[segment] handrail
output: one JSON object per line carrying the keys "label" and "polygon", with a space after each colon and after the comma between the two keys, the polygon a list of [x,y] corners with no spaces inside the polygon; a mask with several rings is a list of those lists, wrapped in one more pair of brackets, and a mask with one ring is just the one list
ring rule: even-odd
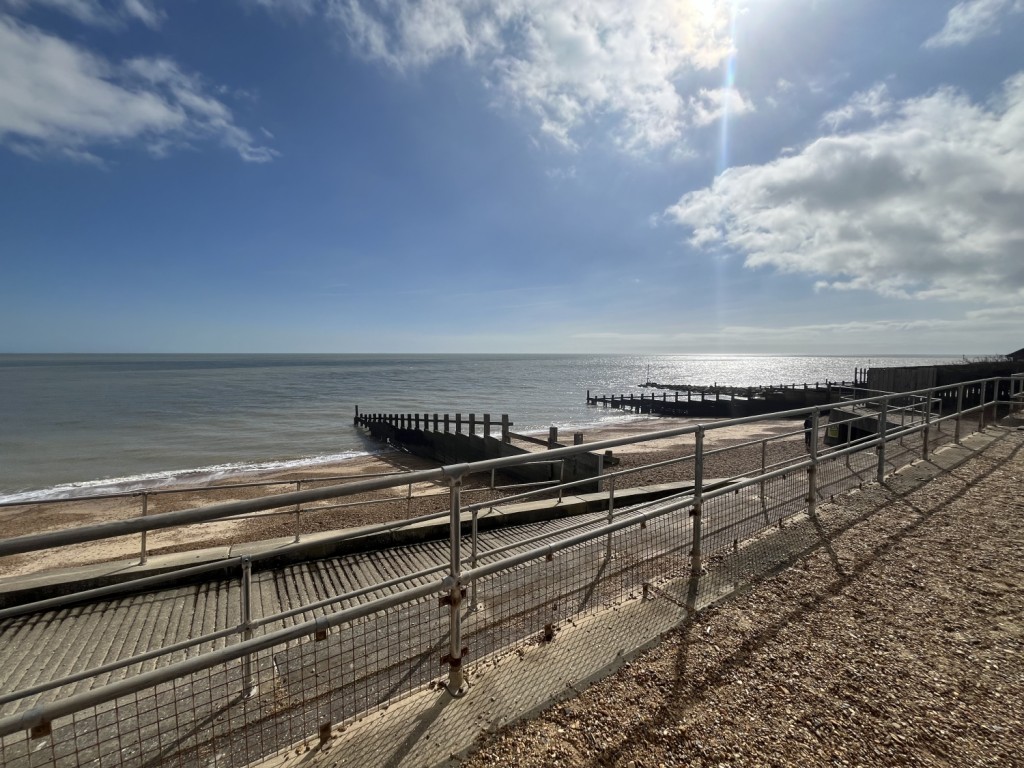
{"label": "handrail", "polygon": [[[117,536],[239,516],[244,514],[394,487],[411,483],[437,481],[537,462],[535,454],[522,454],[405,473],[386,477],[219,504],[85,526],[40,534],[31,534],[0,541],[0,557],[107,538]],[[551,449],[542,454],[544,462],[589,452],[694,433],[699,430],[710,431],[772,419],[794,418],[822,410],[822,406],[812,406],[774,413],[769,416],[761,414],[675,428]],[[998,380],[1006,377],[994,377],[935,388],[929,388],[845,402],[846,407],[899,397],[931,393]]]}
{"label": "handrail", "polygon": [[[46,723],[54,719],[178,678],[285,643],[382,611],[438,593],[457,589],[459,583],[468,584],[486,576],[553,553],[677,511],[692,508],[696,510],[695,524],[699,523],[701,503],[807,468],[812,471],[822,459],[813,448],[809,457],[751,477],[737,476],[718,488],[702,488],[699,480],[696,494],[680,494],[661,501],[655,508],[639,513],[634,510],[595,528],[464,571],[441,581],[414,587],[293,626],[160,668],[0,719],[0,736]],[[328,498],[330,493],[343,495],[407,484],[411,478],[449,479],[455,495],[461,478],[474,473],[529,462],[517,461],[520,457],[504,457],[470,464],[460,464],[402,474],[400,482],[394,483],[389,479],[378,479],[351,484],[278,495],[272,498],[280,505],[295,504],[297,499]],[[268,501],[259,499],[215,505],[199,509],[155,515],[140,521],[120,521],[74,529],[70,533],[88,532],[87,538],[65,541],[71,543],[93,539],[98,531],[112,530],[127,523],[143,522],[158,523],[151,528],[169,527],[186,518],[216,519],[214,515],[229,516],[243,513]],[[998,399],[998,394],[991,400],[969,409],[960,409],[958,413],[890,428],[888,418],[880,418],[878,433],[872,438],[823,454],[824,458],[831,459],[860,452],[920,432],[927,434],[930,425],[994,405],[1011,403]],[[780,417],[780,413],[769,416],[735,418],[707,426],[698,425],[556,449],[545,453],[545,457],[568,456],[581,452],[696,432],[701,436],[707,430]],[[177,648],[238,632],[238,626],[142,655],[150,658]],[[65,531],[0,541],[0,554],[13,554],[2,547],[13,542],[17,545],[38,544],[40,540],[52,540]],[[343,597],[287,611],[265,619],[266,623],[322,607]],[[236,558],[185,570],[192,572],[217,569],[249,558]],[[589,480],[606,479],[670,462],[657,462],[646,467],[632,468]],[[405,581],[445,569],[442,565],[398,578]],[[458,507],[454,494],[451,510],[453,536],[457,537]],[[790,414],[817,413],[824,409],[819,406],[784,412]],[[924,390],[931,393],[961,387],[966,383]],[[883,398],[882,416],[886,413],[884,406],[889,399],[915,393],[900,393]],[[133,660],[114,662],[112,669],[141,660],[137,657]],[[357,589],[361,595],[381,586]],[[77,674],[80,680],[97,670]],[[435,513],[426,517],[442,517],[450,513]],[[978,379],[985,382],[1007,378]],[[32,694],[19,691],[18,698]],[[699,440],[697,458],[702,459]],[[885,458],[880,452],[879,467]],[[410,521],[398,521],[398,527]],[[303,545],[291,545],[298,549]]]}
{"label": "handrail", "polygon": [[294,478],[275,480],[254,481],[213,485],[141,488],[126,491],[98,494],[89,494],[20,501],[0,501],[0,508],[70,503],[80,503],[84,501],[106,500],[121,498],[136,498],[144,495],[153,496],[230,490],[281,485],[292,485],[298,482],[330,482],[335,480],[360,479],[405,475],[402,471],[393,472],[357,474],[310,478]]}

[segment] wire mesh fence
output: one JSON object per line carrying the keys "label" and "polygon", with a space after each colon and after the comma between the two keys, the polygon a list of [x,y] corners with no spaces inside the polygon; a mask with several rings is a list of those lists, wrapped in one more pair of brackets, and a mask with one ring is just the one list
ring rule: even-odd
{"label": "wire mesh fence", "polygon": [[376,710],[441,679],[441,660],[447,614],[434,598],[420,598],[241,657],[219,663],[98,704],[85,706],[41,728],[5,735],[0,742],[0,764],[14,768],[42,766],[163,766],[235,768],[301,743],[315,742],[335,725]]}
{"label": "wire mesh fence", "polygon": [[[781,554],[772,547],[769,533],[805,517],[814,504],[875,480],[880,468],[887,473],[955,440],[967,423],[917,406],[875,411],[876,432],[889,438],[883,445],[863,436],[826,444],[824,422],[806,443],[797,432],[710,451],[706,466],[692,456],[675,456],[680,477],[729,478],[725,488],[710,488],[704,501],[691,489],[654,503],[615,507],[614,482],[641,482],[650,466],[625,464],[626,475],[603,480],[604,507],[572,521],[559,521],[531,538],[496,534],[486,548],[467,524],[458,525],[461,569],[479,567],[487,573],[442,584],[444,561],[425,549],[408,560],[422,569],[420,577],[398,571],[388,559],[369,555],[359,567],[377,579],[376,586],[352,592],[359,578],[324,560],[304,569],[291,566],[254,578],[252,616],[245,609],[239,580],[217,580],[169,592],[155,592],[134,604],[132,619],[140,627],[177,622],[183,635],[201,635],[256,620],[248,634],[293,633],[248,655],[222,660],[213,651],[229,651],[247,635],[226,636],[152,660],[3,705],[0,716],[23,714],[30,707],[80,696],[105,685],[160,671],[160,665],[208,659],[202,666],[127,693],[73,707],[52,718],[28,718],[32,729],[14,728],[10,717],[0,723],[0,764],[14,768],[42,766],[241,766],[280,751],[329,737],[332,727],[382,708],[414,692],[444,685],[449,668],[465,654],[469,674],[499,655],[528,644],[551,642],[564,625],[625,601],[650,594],[682,602],[696,544],[705,566],[694,583],[707,600],[727,592]],[[3,626],[4,663],[17,665],[24,655],[17,641],[39,622],[63,621],[77,629],[65,646],[53,650],[58,664],[71,657],[82,670],[105,661],[95,647],[118,607],[95,603],[23,616]],[[146,649],[145,637],[138,633],[119,639],[115,655],[126,657]],[[182,593],[195,596],[191,613],[182,610]],[[461,647],[453,648],[453,620],[460,628]],[[16,690],[23,675],[11,674],[5,685]],[[700,538],[694,543],[694,514],[699,510]],[[461,601],[449,597],[461,587],[465,590]],[[343,612],[360,609],[355,619]]]}

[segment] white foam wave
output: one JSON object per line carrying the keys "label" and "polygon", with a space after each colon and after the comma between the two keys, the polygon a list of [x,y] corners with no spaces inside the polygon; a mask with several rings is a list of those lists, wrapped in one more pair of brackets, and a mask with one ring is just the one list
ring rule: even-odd
{"label": "white foam wave", "polygon": [[62,484],[43,489],[19,491],[0,494],[0,503],[24,503],[84,497],[206,485],[229,478],[237,479],[246,476],[305,468],[348,460],[372,454],[366,451],[351,451],[342,453],[292,459],[273,460],[258,462],[232,462],[185,470],[157,471],[116,478],[110,478]]}

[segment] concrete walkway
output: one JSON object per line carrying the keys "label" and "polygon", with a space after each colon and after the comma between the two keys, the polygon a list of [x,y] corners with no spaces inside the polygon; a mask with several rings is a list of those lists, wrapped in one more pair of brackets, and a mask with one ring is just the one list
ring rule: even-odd
{"label": "concrete walkway", "polygon": [[[688,579],[673,579],[650,592],[566,626],[552,642],[521,646],[516,652],[492,658],[469,668],[469,685],[463,695],[453,696],[447,691],[426,690],[344,728],[334,729],[326,741],[311,738],[259,764],[263,768],[328,768],[380,766],[418,768],[458,763],[453,759],[469,750],[482,732],[492,732],[575,695],[591,683],[610,674],[654,644],[686,618],[685,601],[689,583]],[[826,545],[814,520],[801,514],[784,528],[759,537],[717,561],[700,581],[696,601],[697,609],[722,600],[760,576],[787,565],[807,553]],[[970,435],[961,446],[947,446],[933,453],[928,462],[917,462],[898,471],[887,483],[906,492],[985,451],[1006,432],[993,427],[985,433]]]}
{"label": "concrete walkway", "polygon": [[[518,568],[481,581],[481,605],[465,615],[463,638],[471,647],[467,696],[454,698],[436,689],[447,621],[434,600],[424,600],[337,630],[328,644],[301,641],[261,655],[254,666],[261,692],[252,700],[231,698],[242,686],[238,665],[159,691],[119,712],[101,708],[69,725],[54,724],[54,736],[41,742],[4,739],[4,765],[71,765],[101,757],[115,764],[150,765],[150,750],[184,765],[208,763],[201,755],[216,748],[218,765],[241,765],[291,745],[277,760],[327,760],[328,765],[433,765],[469,747],[478,732],[514,720],[607,671],[678,623],[683,615],[690,536],[689,517],[684,509],[676,516],[617,537],[607,550],[605,537],[564,551],[552,564]],[[238,623],[242,596],[236,574],[225,574],[216,579],[0,621],[0,695]],[[698,605],[707,604],[738,587],[741,580],[779,565],[817,540],[814,526],[796,516],[805,505],[806,482],[801,471],[758,492],[757,486],[707,502],[704,542],[713,566],[699,584]],[[420,532],[405,546],[344,554],[311,562],[294,562],[297,553],[289,541],[261,543],[284,561],[253,576],[256,618],[446,563],[448,544]],[[595,528],[607,521],[606,512],[587,512],[600,498],[566,498],[556,514],[572,507],[580,514],[481,532],[481,549],[508,548],[499,555],[481,556],[481,563],[538,547],[536,539],[557,539],[570,527]],[[235,642],[237,634],[4,705],[3,715]],[[339,604],[267,624],[258,631],[267,632],[419,584],[436,583],[441,571],[358,596]],[[822,468],[822,496],[873,477],[873,456],[865,453],[843,470]],[[934,470],[984,449],[992,435],[979,435],[935,456]],[[302,744],[318,733],[325,720],[350,723],[317,750]],[[97,732],[86,753],[65,760],[59,746],[75,741],[75,734]],[[790,520],[781,534],[763,535],[737,546],[768,524],[766,498],[771,498],[772,520]],[[522,642],[547,625],[556,627],[553,643]],[[541,514],[538,509],[512,510],[498,506],[493,523],[512,514]],[[178,556],[190,565],[208,554],[188,553]],[[143,722],[138,710],[144,703],[154,720]],[[123,564],[107,572],[116,576],[135,566]],[[650,493],[678,493],[681,488],[664,486]],[[616,492],[617,509],[625,504],[623,492]],[[154,557],[148,567],[167,567]],[[353,723],[357,714],[379,710]],[[127,735],[120,723],[135,723]]]}
{"label": "concrete walkway", "polygon": [[[370,528],[302,535],[299,543],[290,537],[239,544],[233,544],[149,557],[144,564],[136,558],[50,570],[24,575],[0,578],[0,609],[77,592],[174,572],[189,567],[214,563],[245,555],[261,562],[260,567],[274,567],[307,562],[314,559],[369,552],[447,539],[449,535],[449,520],[445,517],[416,523],[388,531],[375,532]],[[507,504],[498,503],[479,511],[479,530],[484,531],[554,520],[607,510],[610,501],[607,491],[585,494],[566,495],[560,500],[545,499]],[[693,489],[691,483],[669,483],[616,490],[615,505],[621,509],[683,493]],[[464,536],[469,533],[472,514],[468,512],[462,514]],[[713,479],[707,482],[707,487],[713,488],[725,481]]]}

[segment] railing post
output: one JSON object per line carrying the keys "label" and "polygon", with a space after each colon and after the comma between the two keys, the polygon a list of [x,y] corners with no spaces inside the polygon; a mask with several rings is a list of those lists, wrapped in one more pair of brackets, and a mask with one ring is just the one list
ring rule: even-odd
{"label": "railing post", "polygon": [[449,653],[445,659],[449,666],[449,691],[453,693],[461,692],[464,685],[464,673],[462,667],[461,609],[462,595],[461,570],[461,497],[462,475],[451,478],[450,489],[450,570],[449,574],[450,588],[447,602],[449,609]]}
{"label": "railing post", "polygon": [[882,484],[885,474],[885,463],[888,407],[888,397],[883,397],[878,419],[878,434],[880,441],[877,447],[878,458],[877,473],[877,481]]}
{"label": "railing post", "polygon": [[[300,541],[301,531],[301,503],[295,505],[294,513],[295,517],[295,525],[294,542],[297,543]],[[302,481],[300,480],[295,482],[296,492],[301,491]]]}
{"label": "railing post", "polygon": [[508,443],[511,441],[510,432],[510,426],[508,414],[502,414],[502,435],[501,439],[503,443]]}
{"label": "railing post", "polygon": [[[252,572],[251,556],[243,556],[241,560],[241,620],[243,641],[251,640],[253,633],[251,608],[252,602],[251,590]],[[246,654],[242,659],[242,674],[243,698],[249,698],[256,693],[256,686],[253,678],[251,654]]]}
{"label": "railing post", "polygon": [[981,432],[985,429],[985,406],[987,391],[987,385],[983,381],[979,388],[979,416],[978,431]]}
{"label": "railing post", "polygon": [[[471,568],[475,569],[477,567],[478,551],[478,516],[479,510],[475,507],[472,512],[471,551]],[[474,611],[478,609],[477,593],[477,583],[475,579],[470,583],[470,610]],[[493,506],[489,509],[493,515]]]}
{"label": "railing post", "polygon": [[957,397],[956,412],[957,412],[955,424],[954,442],[958,445],[961,443],[961,425],[963,406],[963,386],[961,383],[957,388]]}
{"label": "railing post", "polygon": [[690,573],[692,584],[688,591],[687,604],[687,610],[692,613],[696,608],[697,591],[695,586],[701,575],[702,569],[702,513],[703,455],[704,429],[703,425],[698,425],[695,435],[694,486],[694,500],[690,515],[692,522],[692,542],[690,568]]}
{"label": "railing post", "polygon": [[[140,537],[140,558],[139,565],[145,565],[148,559],[147,544],[147,530],[142,530]],[[144,492],[142,494],[142,500],[141,517],[146,517],[148,514],[148,493]]]}
{"label": "railing post", "polygon": [[922,455],[922,459],[927,461],[929,457],[929,446],[931,422],[931,413],[934,390],[930,388],[926,394],[927,399],[924,416],[924,425],[922,434],[923,438]]}
{"label": "railing post", "polygon": [[558,503],[561,503],[563,499],[563,488],[565,472],[565,460],[564,458],[559,461],[559,484]]}
{"label": "railing post", "polygon": [[[615,499],[615,485],[616,477],[612,476],[609,480],[609,499],[607,521],[611,523],[614,515]],[[606,551],[605,556],[610,559],[611,555],[611,532],[606,537]]]}
{"label": "railing post", "polygon": [[807,499],[808,509],[808,515],[816,515],[817,488],[817,463],[819,410],[816,406],[812,411],[811,416],[811,432],[809,444],[811,465],[808,469],[807,473],[808,477],[808,495]]}
{"label": "railing post", "polygon": [[484,438],[489,438],[491,431],[491,417],[489,413],[485,413],[483,416],[483,434]]}
{"label": "railing post", "polygon": [[[845,428],[847,434],[846,443],[846,448],[849,449],[852,444],[852,439],[853,421],[847,420]],[[848,469],[851,467],[850,453],[848,451],[845,455],[845,463]]]}
{"label": "railing post", "polygon": [[763,477],[766,472],[767,462],[767,439],[762,439],[761,444],[761,473],[762,479],[759,482],[759,498],[762,509],[766,513],[766,482]]}
{"label": "railing post", "polygon": [[470,413],[468,417],[468,434],[475,437],[476,421],[476,417],[474,413]]}

